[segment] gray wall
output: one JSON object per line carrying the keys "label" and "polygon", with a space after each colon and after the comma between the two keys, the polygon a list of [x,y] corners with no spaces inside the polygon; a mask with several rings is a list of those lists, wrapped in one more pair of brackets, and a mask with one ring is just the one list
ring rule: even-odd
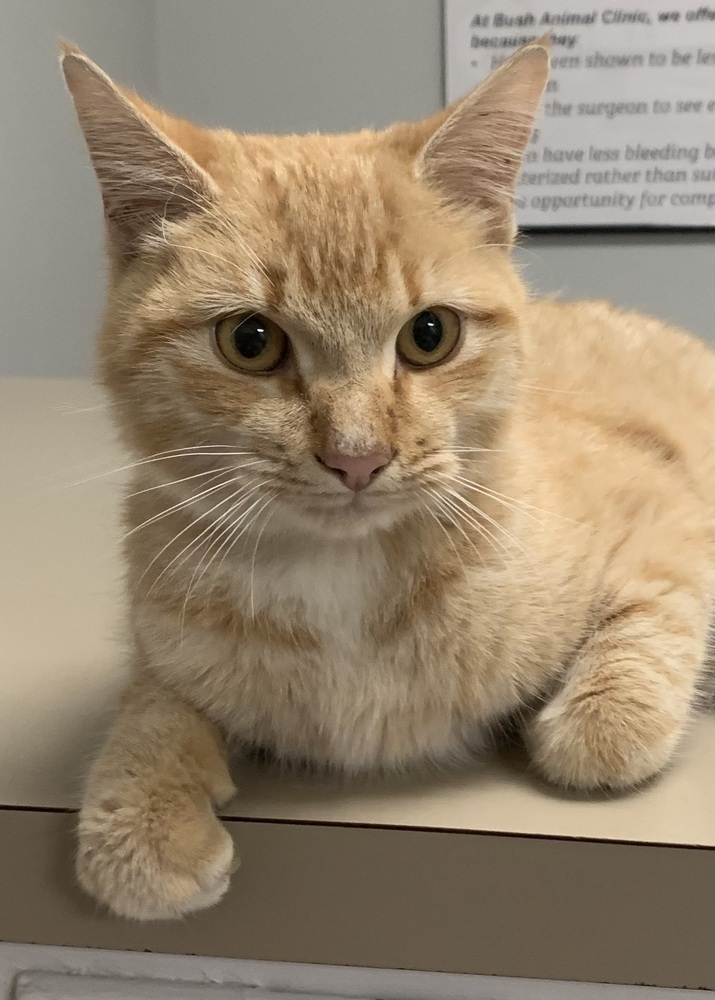
{"label": "gray wall", "polygon": [[703,231],[686,234],[660,231],[651,233],[567,234],[542,234],[524,237],[518,254],[523,274],[530,286],[545,293],[558,292],[564,298],[602,297],[624,306],[636,308],[677,324],[715,342],[715,231]]}
{"label": "gray wall", "polygon": [[[160,91],[164,103],[205,122],[221,123],[242,131],[344,130],[367,125],[383,125],[400,118],[419,117],[439,107],[443,100],[441,14],[439,0],[206,0],[157,0],[157,47]],[[644,309],[715,340],[715,233],[659,234],[535,235],[525,239],[518,255],[526,279],[536,290],[561,293],[565,297],[605,297],[623,305]]]}
{"label": "gray wall", "polygon": [[0,0],[0,323],[0,374],[67,375],[90,371],[93,359],[92,341],[101,306],[103,280],[101,202],[58,65],[57,39],[62,35],[78,43],[111,72],[152,93],[154,89],[153,8],[143,0]]}
{"label": "gray wall", "polygon": [[420,117],[442,104],[441,5],[433,0],[203,0],[156,0],[158,75],[163,103],[178,104],[185,113],[206,122],[228,125],[239,131],[299,132],[313,130],[342,131],[370,125],[385,126],[400,118]]}
{"label": "gray wall", "polygon": [[[111,73],[181,114],[244,131],[340,130],[422,116],[440,105],[442,98],[441,9],[437,0],[123,0],[0,0],[0,301],[4,326],[0,335],[0,373],[69,374],[88,372],[92,363],[91,338],[97,322],[101,296],[101,237],[99,197],[56,65],[55,40],[60,33],[74,39]],[[626,235],[537,235],[527,238],[518,254],[527,280],[536,289],[569,297],[598,296],[650,311],[715,339],[715,233]]]}

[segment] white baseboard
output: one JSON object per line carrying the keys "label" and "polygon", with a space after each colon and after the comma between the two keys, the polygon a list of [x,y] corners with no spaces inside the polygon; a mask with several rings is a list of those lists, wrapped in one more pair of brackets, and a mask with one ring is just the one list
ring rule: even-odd
{"label": "white baseboard", "polygon": [[679,1000],[714,997],[712,992],[547,981],[390,970],[322,966],[130,952],[123,952],[0,943],[0,1000],[205,1000],[378,1000],[564,1000]]}

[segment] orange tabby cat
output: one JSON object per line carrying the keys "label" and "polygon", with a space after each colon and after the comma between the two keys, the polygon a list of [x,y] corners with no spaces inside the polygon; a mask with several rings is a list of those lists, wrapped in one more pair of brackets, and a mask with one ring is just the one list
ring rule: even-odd
{"label": "orange tabby cat", "polygon": [[78,869],[81,885],[119,914],[144,919],[175,916],[213,904],[225,892],[234,863],[232,840],[212,811],[235,793],[226,762],[225,738],[350,771],[398,768],[465,757],[488,729],[516,712],[535,767],[552,782],[582,788],[632,786],[666,768],[692,716],[702,675],[712,583],[714,359],[704,345],[678,330],[600,302],[531,302],[510,260],[513,188],[548,73],[548,50],[539,42],[521,50],[470,96],[422,123],[348,135],[248,136],[196,128],[121,90],[82,54],[68,47],[62,64],[104,197],[110,264],[109,302],[101,336],[101,369],[124,440],[138,459],[125,509],[133,675],[114,727],[90,775],[80,819]]}

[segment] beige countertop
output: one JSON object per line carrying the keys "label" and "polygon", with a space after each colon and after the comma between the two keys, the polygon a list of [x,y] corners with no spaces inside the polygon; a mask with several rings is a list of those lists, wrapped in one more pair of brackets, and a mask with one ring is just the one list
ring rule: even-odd
{"label": "beige countertop", "polygon": [[[88,382],[76,380],[0,379],[0,733],[0,835],[28,838],[36,828],[39,842],[56,828],[65,837],[79,800],[82,775],[106,725],[124,672],[121,576],[117,501],[125,473],[117,470],[128,461],[114,441],[102,393]],[[574,798],[549,789],[529,774],[518,755],[487,758],[461,773],[374,783],[279,776],[242,764],[237,772],[241,795],[224,811],[238,837],[247,866],[245,841],[294,838],[304,851],[313,830],[320,858],[330,855],[330,837],[345,843],[370,835],[374,849],[402,830],[398,857],[409,856],[406,839],[427,846],[430,834],[469,833],[469,843],[490,850],[517,838],[543,852],[545,839],[556,841],[547,850],[575,851],[574,839],[592,846],[589,865],[629,847],[628,873],[649,855],[640,878],[660,859],[679,857],[691,874],[680,876],[680,893],[691,876],[700,885],[715,842],[715,719],[708,717],[696,721],[674,768],[652,786],[623,797]],[[50,929],[27,939],[63,943],[135,946],[125,925],[93,913],[89,926],[69,940]],[[506,975],[534,974],[533,962],[522,972],[480,959],[445,961],[452,971],[491,971]],[[359,949],[355,959],[342,955],[345,964],[406,964],[398,947],[389,961]],[[52,910],[61,919],[62,878],[52,889]],[[167,928],[168,950],[202,950],[199,944],[189,949]],[[668,986],[689,985],[685,971],[683,984],[643,973],[640,980]],[[226,905],[239,907],[243,868]],[[629,981],[630,973],[615,971],[618,962],[602,981]],[[296,953],[288,947],[285,959],[315,960],[315,951]],[[0,936],[17,934],[0,913]],[[587,979],[590,958],[570,977]],[[27,919],[23,933],[33,934],[30,902]],[[236,943],[214,953],[236,954]],[[443,837],[441,843],[453,845],[464,838]],[[343,952],[333,950],[320,960],[330,961]],[[262,949],[246,942],[253,958]],[[269,957],[282,957],[277,944]],[[18,859],[24,846],[14,841]]]}

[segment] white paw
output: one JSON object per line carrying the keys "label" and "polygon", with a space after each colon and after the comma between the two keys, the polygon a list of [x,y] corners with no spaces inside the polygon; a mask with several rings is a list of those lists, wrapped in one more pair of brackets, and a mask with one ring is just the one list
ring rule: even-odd
{"label": "white paw", "polygon": [[228,890],[231,872],[237,867],[232,838],[213,813],[208,798],[200,802],[185,796],[162,795],[140,807],[113,802],[86,805],[80,813],[77,875],[82,888],[117,915],[136,920],[174,919],[215,905]]}
{"label": "white paw", "polygon": [[642,783],[664,770],[672,759],[683,732],[685,720],[675,714],[656,684],[639,690],[639,699],[629,697],[629,692],[612,689],[603,692],[585,691],[573,698],[562,692],[529,723],[525,731],[526,743],[535,765],[548,780],[560,786],[583,789],[625,789]]}

